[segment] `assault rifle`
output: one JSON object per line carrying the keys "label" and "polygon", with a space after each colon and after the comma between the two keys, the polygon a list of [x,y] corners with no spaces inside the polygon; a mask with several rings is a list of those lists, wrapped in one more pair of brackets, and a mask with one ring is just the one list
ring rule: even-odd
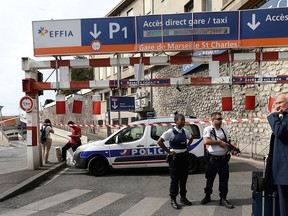
{"label": "assault rifle", "polygon": [[224,141],[227,145],[228,143],[228,151],[232,152],[231,151],[237,152],[237,154],[241,154],[241,153],[240,149],[231,144],[231,143],[230,139],[228,142],[226,139],[221,139],[218,137],[216,138],[218,138],[222,141]]}
{"label": "assault rifle", "polygon": [[232,152],[231,151],[237,152],[237,154],[241,154],[241,153],[240,149],[231,144],[231,143],[230,139],[228,142],[228,140],[219,138],[215,133],[216,132],[212,130],[211,134],[220,140],[225,142],[228,146],[228,151]]}

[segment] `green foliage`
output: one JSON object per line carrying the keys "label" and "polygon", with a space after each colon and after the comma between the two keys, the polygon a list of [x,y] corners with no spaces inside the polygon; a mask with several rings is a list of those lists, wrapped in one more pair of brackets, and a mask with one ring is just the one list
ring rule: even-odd
{"label": "green foliage", "polygon": [[[94,75],[93,68],[80,68],[78,69],[72,69],[71,72],[71,80],[74,81],[83,81],[94,80]],[[81,89],[77,89],[75,90],[61,90],[60,93],[61,94],[67,95],[74,94]],[[75,59],[88,59],[84,56],[76,56]]]}

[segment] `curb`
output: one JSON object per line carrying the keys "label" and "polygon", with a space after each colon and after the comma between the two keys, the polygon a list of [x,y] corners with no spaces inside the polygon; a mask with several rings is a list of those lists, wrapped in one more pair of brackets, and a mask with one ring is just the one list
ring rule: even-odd
{"label": "curb", "polygon": [[17,195],[35,187],[39,185],[50,176],[58,172],[64,168],[66,167],[66,162],[62,162],[60,163],[55,165],[27,179],[19,184],[0,194],[0,202],[1,202]]}

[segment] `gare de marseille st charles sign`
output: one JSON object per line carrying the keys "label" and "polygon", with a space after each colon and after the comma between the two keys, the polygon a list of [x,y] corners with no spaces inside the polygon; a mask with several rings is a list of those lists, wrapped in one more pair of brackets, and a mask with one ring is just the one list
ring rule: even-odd
{"label": "gare de marseille st charles sign", "polygon": [[287,46],[288,42],[288,30],[287,26],[288,18],[288,8],[275,8],[271,9],[263,9],[239,11],[210,12],[165,14],[130,17],[116,17],[62,20],[36,21],[32,22],[33,28],[34,56],[40,56],[71,55],[117,53],[140,52],[179,51],[226,49],[262,47],[276,47]]}

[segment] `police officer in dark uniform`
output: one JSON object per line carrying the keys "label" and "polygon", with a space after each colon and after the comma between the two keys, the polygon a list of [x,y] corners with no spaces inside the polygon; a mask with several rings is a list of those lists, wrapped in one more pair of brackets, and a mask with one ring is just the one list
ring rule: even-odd
{"label": "police officer in dark uniform", "polygon": [[[185,119],[184,115],[180,114],[175,114],[175,120],[176,126],[168,130],[162,134],[157,143],[164,151],[168,153],[168,160],[170,171],[170,177],[171,179],[170,188],[171,206],[175,209],[181,209],[181,206],[177,203],[176,198],[179,192],[179,183],[180,185],[180,196],[181,194],[180,202],[185,205],[193,205],[186,197],[187,190],[186,189],[186,184],[188,176],[189,154],[187,147],[192,143],[193,139],[191,134],[187,130],[183,128],[185,124]],[[170,149],[167,148],[163,142],[169,139]]]}
{"label": "police officer in dark uniform", "polygon": [[207,164],[205,176],[206,178],[206,186],[204,190],[206,194],[204,198],[201,202],[202,205],[207,203],[211,201],[211,197],[214,180],[217,173],[219,176],[219,192],[220,200],[219,204],[228,208],[234,208],[234,206],[229,203],[226,198],[228,193],[229,168],[229,161],[231,156],[228,150],[228,144],[224,140],[228,141],[227,136],[227,131],[222,127],[222,114],[219,112],[215,112],[211,114],[212,124],[213,125],[205,127],[203,133],[204,143],[207,147]]}

